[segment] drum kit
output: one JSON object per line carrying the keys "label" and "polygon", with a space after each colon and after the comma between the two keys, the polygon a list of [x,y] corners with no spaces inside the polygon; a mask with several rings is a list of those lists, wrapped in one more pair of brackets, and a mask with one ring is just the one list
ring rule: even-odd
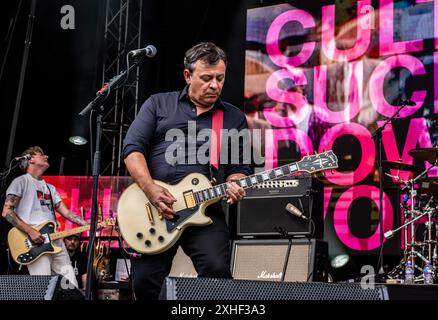
{"label": "drum kit", "polygon": [[[382,167],[397,170],[395,176],[387,173],[385,174],[401,185],[401,199],[400,204],[402,216],[404,219],[402,225],[396,229],[385,232],[384,236],[387,240],[395,235],[398,231],[403,232],[404,244],[403,257],[399,264],[388,273],[388,278],[404,281],[407,273],[406,268],[413,268],[414,276],[413,282],[426,282],[424,278],[424,271],[426,266],[432,269],[432,277],[437,280],[438,266],[438,177],[430,177],[430,171],[438,165],[438,147],[431,148],[418,148],[410,150],[408,154],[418,161],[427,161],[432,165],[423,172],[418,166],[400,162],[388,161],[382,161]],[[403,179],[399,177],[399,171],[412,172],[411,179]]]}

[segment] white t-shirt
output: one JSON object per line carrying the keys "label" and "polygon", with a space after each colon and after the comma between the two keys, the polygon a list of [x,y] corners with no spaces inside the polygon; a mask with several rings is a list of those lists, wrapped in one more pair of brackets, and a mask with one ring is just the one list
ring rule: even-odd
{"label": "white t-shirt", "polygon": [[48,187],[51,193],[53,202],[55,206],[62,201],[60,196],[53,185],[48,184],[43,180],[38,180],[34,178],[29,174],[24,174],[13,180],[6,193],[7,195],[12,194],[21,198],[18,205],[15,209],[15,211],[20,218],[25,222],[31,225],[37,225],[49,220],[55,222],[55,218],[53,214]]}

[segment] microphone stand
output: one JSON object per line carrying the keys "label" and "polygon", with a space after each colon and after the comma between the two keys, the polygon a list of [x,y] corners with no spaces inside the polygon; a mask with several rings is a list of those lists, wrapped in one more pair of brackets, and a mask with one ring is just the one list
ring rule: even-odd
{"label": "microphone stand", "polygon": [[90,102],[79,114],[80,118],[86,116],[92,109],[96,109],[96,105],[102,102],[107,99],[110,93],[114,90],[118,89],[121,84],[125,81],[127,76],[134,70],[143,59],[143,57],[136,60],[130,65],[129,69],[122,72],[118,75],[112,78],[109,83],[106,83],[97,93],[95,99]]}
{"label": "microphone stand", "polygon": [[408,101],[404,100],[400,100],[400,108],[389,118],[384,122],[382,126],[376,129],[371,138],[375,141],[376,149],[376,165],[379,171],[379,222],[381,230],[380,231],[380,251],[376,269],[380,274],[384,274],[383,265],[383,240],[384,236],[383,223],[383,181],[382,158],[382,133],[387,124],[389,124],[393,119],[397,117],[402,109],[408,105]]}
{"label": "microphone stand", "polygon": [[[28,17],[26,34],[24,44],[25,44],[21,67],[19,80],[18,87],[15,104],[8,145],[5,162],[5,166],[11,161],[13,148],[15,140],[17,126],[20,110],[24,86],[29,54],[32,40],[32,36],[34,27],[35,16],[36,10],[37,0],[32,0],[30,10]],[[7,58],[5,54],[5,62]]]}
{"label": "microphone stand", "polygon": [[280,282],[284,282],[287,269],[291,248],[292,243],[291,236],[289,236],[287,231],[280,226],[276,226],[275,228],[274,226],[274,230],[281,234],[283,238],[288,239],[288,246],[286,254],[284,261],[282,272],[282,274]]}
{"label": "microphone stand", "polygon": [[98,182],[100,171],[101,155],[101,151],[100,147],[102,130],[102,122],[104,106],[102,104],[109,96],[111,92],[119,88],[124,82],[130,73],[144,58],[136,59],[130,66],[129,69],[122,72],[120,74],[113,78],[98,91],[95,98],[79,113],[79,117],[84,117],[92,110],[96,110],[98,114],[96,121],[96,134],[95,149],[93,157],[92,178],[93,176],[92,199],[92,209],[90,223],[90,236],[88,244],[87,267],[87,274],[85,296],[86,300],[95,300],[95,292],[94,288],[96,279],[93,268],[94,252],[94,246],[96,234],[96,230],[98,211]]}

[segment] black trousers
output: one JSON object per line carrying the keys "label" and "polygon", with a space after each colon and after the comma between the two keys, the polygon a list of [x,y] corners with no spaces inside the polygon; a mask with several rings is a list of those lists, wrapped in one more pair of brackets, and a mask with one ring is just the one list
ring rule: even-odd
{"label": "black trousers", "polygon": [[174,246],[162,253],[154,255],[142,255],[141,257],[131,258],[133,283],[133,287],[136,299],[141,300],[157,300],[165,277],[169,275],[172,266],[172,262],[179,246],[181,246],[183,250],[192,260],[199,277],[222,278],[231,278],[230,263],[230,247],[229,243],[230,239],[229,230],[221,206],[217,203],[206,208],[206,215],[212,219],[213,223],[207,226],[196,226],[188,227],[183,233],[178,241]]}

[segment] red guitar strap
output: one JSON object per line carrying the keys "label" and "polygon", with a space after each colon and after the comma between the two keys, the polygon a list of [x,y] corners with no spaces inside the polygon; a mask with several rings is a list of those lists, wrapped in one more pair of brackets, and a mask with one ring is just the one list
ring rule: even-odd
{"label": "red guitar strap", "polygon": [[221,144],[221,130],[223,127],[223,109],[219,108],[215,108],[217,109],[213,112],[212,119],[212,135],[211,140],[210,159],[210,163],[217,171],[219,167],[219,163]]}

